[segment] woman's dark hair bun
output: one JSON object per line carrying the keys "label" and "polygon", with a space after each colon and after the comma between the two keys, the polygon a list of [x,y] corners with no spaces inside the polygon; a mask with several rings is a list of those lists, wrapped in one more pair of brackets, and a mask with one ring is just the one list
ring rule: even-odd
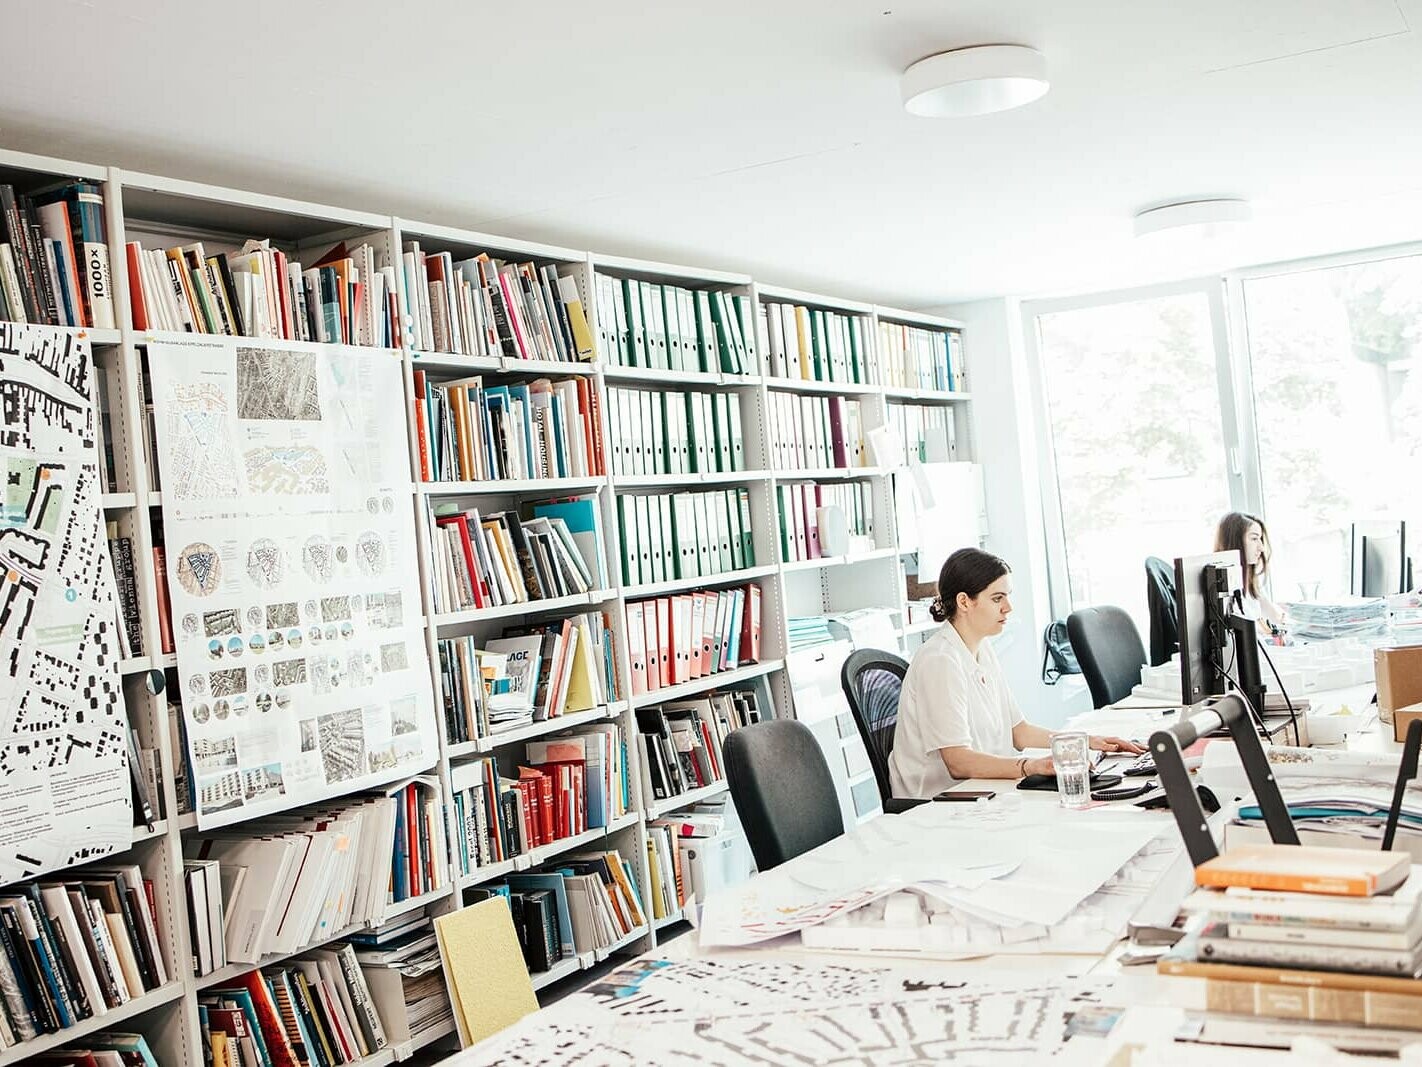
{"label": "woman's dark hair bun", "polygon": [[938,581],[939,596],[930,610],[935,621],[950,621],[956,613],[958,593],[964,593],[970,598],[975,598],[990,585],[1011,570],[1005,561],[993,554],[974,548],[963,548],[952,553],[942,566]]}

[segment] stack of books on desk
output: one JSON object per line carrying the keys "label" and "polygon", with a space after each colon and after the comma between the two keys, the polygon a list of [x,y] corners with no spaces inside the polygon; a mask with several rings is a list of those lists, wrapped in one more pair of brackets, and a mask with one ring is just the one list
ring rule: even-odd
{"label": "stack of books on desk", "polygon": [[[1171,987],[1185,1006],[1227,1015],[1259,1017],[1256,1029],[1268,1029],[1264,1020],[1287,1020],[1412,1031],[1422,1031],[1422,874],[1414,874],[1406,853],[1268,845],[1235,848],[1195,869],[1198,888],[1183,905],[1192,917],[1187,936],[1157,963],[1162,975],[1203,978],[1207,981]],[[1248,1045],[1248,1026],[1238,1021],[1217,1021]]]}

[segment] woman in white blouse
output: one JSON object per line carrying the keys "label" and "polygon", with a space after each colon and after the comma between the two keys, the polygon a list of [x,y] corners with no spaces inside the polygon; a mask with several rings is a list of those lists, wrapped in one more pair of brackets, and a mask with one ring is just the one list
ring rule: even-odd
{"label": "woman in white blouse", "polygon": [[[903,682],[890,765],[891,784],[895,797],[930,797],[968,778],[1020,778],[1029,774],[1053,774],[1051,757],[1030,758],[1017,754],[1026,748],[1050,748],[1052,732],[1025,721],[1007,686],[988,638],[1001,633],[1012,610],[1010,568],[999,557],[968,547],[952,554],[941,568],[933,618],[946,623],[915,653]],[[1107,752],[1141,753],[1143,746],[1122,738],[1092,736],[1091,748]]]}

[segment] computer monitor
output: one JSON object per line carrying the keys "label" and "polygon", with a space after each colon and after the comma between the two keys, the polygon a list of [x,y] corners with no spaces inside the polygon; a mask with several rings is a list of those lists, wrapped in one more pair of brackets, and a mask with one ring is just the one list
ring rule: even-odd
{"label": "computer monitor", "polygon": [[1408,591],[1411,587],[1410,567],[1407,552],[1405,522],[1368,521],[1352,523],[1351,538],[1351,589],[1354,594],[1369,597],[1380,597]]}
{"label": "computer monitor", "polygon": [[1188,708],[1210,697],[1225,695],[1233,687],[1240,691],[1257,720],[1263,713],[1264,691],[1259,670],[1256,623],[1238,611],[1238,596],[1244,587],[1241,553],[1231,551],[1174,560],[1177,627],[1181,658],[1182,704]]}

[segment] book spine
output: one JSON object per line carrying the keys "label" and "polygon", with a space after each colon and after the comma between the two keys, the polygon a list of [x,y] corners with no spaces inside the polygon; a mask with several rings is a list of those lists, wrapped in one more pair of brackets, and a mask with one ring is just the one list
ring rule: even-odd
{"label": "book spine", "polygon": [[1358,897],[1371,895],[1375,890],[1372,878],[1339,875],[1323,876],[1292,874],[1265,871],[1217,870],[1204,866],[1196,869],[1196,885],[1208,888],[1227,888],[1234,887],[1274,891],[1310,893],[1314,894]]}
{"label": "book spine", "polygon": [[347,944],[338,951],[337,956],[358,1017],[357,1021],[361,1028],[371,1049],[377,1051],[386,1047],[388,1040],[374,1002],[358,963],[353,947]]}
{"label": "book spine", "polygon": [[1205,984],[1205,1007],[1206,1011],[1284,1019],[1347,1023],[1422,1031],[1422,997],[1362,990],[1347,990],[1279,985],[1270,983],[1208,979]]}

